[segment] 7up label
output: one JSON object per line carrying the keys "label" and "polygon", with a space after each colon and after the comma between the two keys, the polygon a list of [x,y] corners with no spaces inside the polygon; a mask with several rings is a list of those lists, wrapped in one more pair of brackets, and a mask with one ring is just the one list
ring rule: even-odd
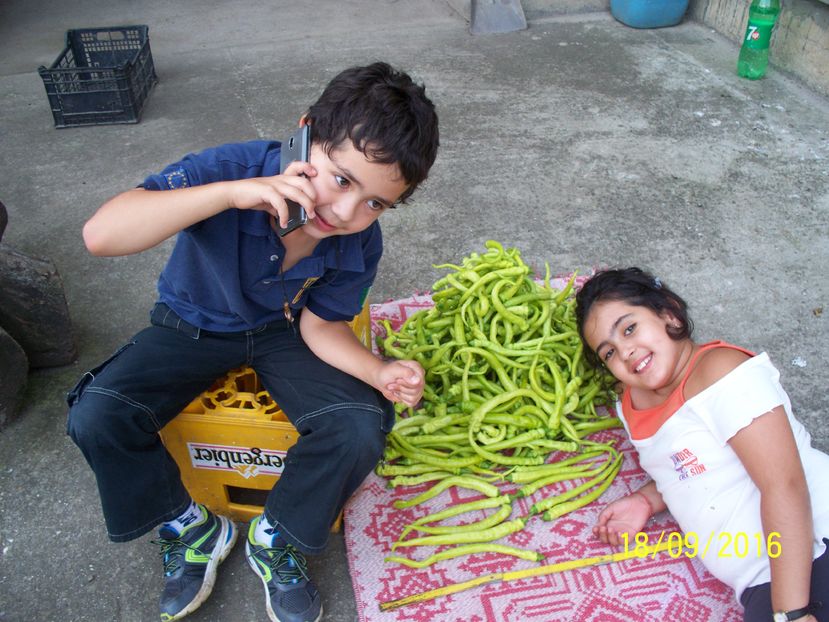
{"label": "7up label", "polygon": [[770,39],[773,27],[773,23],[758,23],[749,21],[744,40],[745,46],[754,49],[760,50],[769,48]]}

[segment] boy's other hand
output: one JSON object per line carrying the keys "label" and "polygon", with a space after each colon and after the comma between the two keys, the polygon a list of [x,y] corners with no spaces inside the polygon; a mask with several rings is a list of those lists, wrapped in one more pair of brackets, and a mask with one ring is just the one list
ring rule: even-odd
{"label": "boy's other hand", "polygon": [[289,210],[286,200],[294,201],[302,206],[311,220],[315,217],[316,192],[309,178],[317,175],[316,169],[308,163],[297,161],[288,166],[283,174],[267,177],[244,179],[225,183],[228,189],[228,208],[255,209],[268,212],[284,225],[289,219]]}
{"label": "boy's other hand", "polygon": [[385,363],[380,372],[380,380],[379,385],[384,396],[394,402],[401,402],[412,408],[421,400],[425,383],[425,371],[418,362],[411,360],[394,360]]}

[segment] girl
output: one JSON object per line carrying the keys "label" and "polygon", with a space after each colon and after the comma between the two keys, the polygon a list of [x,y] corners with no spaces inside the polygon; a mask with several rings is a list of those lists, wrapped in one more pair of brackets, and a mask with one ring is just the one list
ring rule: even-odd
{"label": "girl", "polygon": [[[657,279],[637,268],[602,271],[587,281],[577,295],[577,320],[586,355],[595,365],[605,365],[623,387],[619,415],[651,481],[633,493],[609,504],[600,514],[594,532],[604,542],[618,547],[625,533],[631,542],[652,515],[668,508],[684,532],[695,532],[702,543],[711,538],[715,545],[701,561],[714,576],[731,586],[745,609],[745,622],[829,621],[829,456],[811,447],[809,433],[792,415],[790,402],[766,353],[759,354],[719,341],[699,345],[690,338],[693,328],[685,302]],[[739,534],[746,534],[753,550],[742,557],[711,554],[720,542],[731,541]]]}

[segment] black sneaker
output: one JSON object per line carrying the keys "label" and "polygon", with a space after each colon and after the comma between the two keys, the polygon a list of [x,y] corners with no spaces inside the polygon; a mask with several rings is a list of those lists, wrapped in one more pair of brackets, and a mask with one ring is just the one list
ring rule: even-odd
{"label": "black sneaker", "polygon": [[152,541],[160,545],[164,568],[164,587],[160,600],[160,617],[163,622],[178,620],[196,610],[212,592],[219,564],[229,555],[237,536],[237,529],[229,519],[209,512],[204,506],[200,506],[205,516],[203,521],[186,526],[179,534],[172,528],[163,525],[159,532],[160,539]]}
{"label": "black sneaker", "polygon": [[291,545],[287,544],[275,533],[277,544],[260,542],[255,539],[255,532],[260,516],[251,520],[246,547],[247,558],[251,567],[261,579],[265,587],[267,611],[271,622],[318,622],[322,617],[322,606],[319,592],[309,577],[305,557]]}

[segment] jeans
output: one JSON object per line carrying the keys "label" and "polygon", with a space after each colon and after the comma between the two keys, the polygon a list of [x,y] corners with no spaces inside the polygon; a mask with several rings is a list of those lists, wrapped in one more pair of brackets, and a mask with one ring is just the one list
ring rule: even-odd
{"label": "jeans", "polygon": [[[813,614],[819,622],[829,622],[829,539],[824,537],[823,541],[827,548],[819,557],[814,560],[812,565],[810,602],[822,604]],[[772,619],[771,590],[771,583],[766,583],[744,589],[740,599],[744,607],[744,622],[764,622]]]}
{"label": "jeans", "polygon": [[288,450],[283,473],[267,497],[264,513],[271,524],[278,527],[284,539],[306,554],[323,551],[332,525],[345,503],[382,457],[386,435],[395,421],[393,405],[372,387],[318,359],[285,320],[248,331],[231,333],[208,332],[186,323],[161,302],[151,312],[151,325],[137,334],[104,363],[84,374],[67,396],[69,406],[68,433],[80,449],[96,476],[109,539],[118,542],[129,541],[178,516],[191,501],[182,483],[178,467],[165,448],[157,433],[190,402],[228,370],[247,364],[254,369],[263,385],[299,432],[297,443]]}

